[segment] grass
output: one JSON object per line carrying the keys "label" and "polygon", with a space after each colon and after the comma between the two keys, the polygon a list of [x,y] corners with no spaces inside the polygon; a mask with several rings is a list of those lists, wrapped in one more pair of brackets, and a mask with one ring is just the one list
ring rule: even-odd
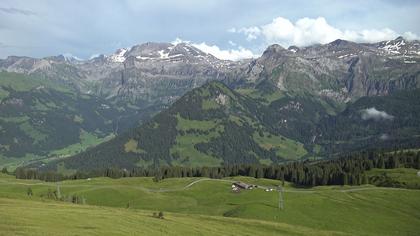
{"label": "grass", "polygon": [[209,142],[212,137],[219,135],[217,132],[212,132],[207,135],[194,134],[196,133],[191,134],[177,135],[176,140],[176,144],[172,146],[171,151],[170,149],[171,154],[179,153],[181,159],[174,160],[172,165],[181,165],[185,162],[194,167],[197,166],[218,166],[221,164],[222,160],[216,158],[206,154],[199,151],[195,148],[195,144],[200,143]]}
{"label": "grass", "polygon": [[[335,235],[416,235],[420,229],[420,190],[380,188],[369,186],[353,187],[347,186],[343,187],[335,186],[298,189],[286,184],[284,196],[285,202],[285,210],[278,210],[278,192],[266,192],[261,189],[233,193],[230,189],[231,181],[242,181],[263,186],[279,185],[278,181],[245,177],[228,178],[223,180],[203,180],[186,189],[184,187],[199,178],[180,178],[166,179],[158,183],[153,182],[152,178],[125,178],[121,179],[95,178],[88,180],[71,180],[60,183],[61,193],[67,195],[77,195],[85,197],[88,204],[98,207],[72,205],[47,201],[39,196],[48,192],[48,188],[55,189],[57,184],[31,180],[17,180],[10,176],[0,175],[0,200],[2,207],[0,218],[11,219],[8,224],[0,225],[0,231],[9,232],[7,227],[23,231],[27,225],[32,229],[41,230],[50,227],[63,227],[64,221],[59,221],[60,217],[64,217],[73,224],[82,227],[96,227],[90,232],[101,232],[105,224],[102,220],[109,217],[108,223],[114,227],[112,219],[124,226],[123,215],[136,222],[138,226],[130,228],[131,232],[139,227],[147,227],[141,223],[155,218],[142,219],[151,215],[150,211],[164,211],[168,216],[168,221],[173,222],[173,229],[164,220],[164,225],[152,225],[148,230],[166,228],[175,235],[183,233],[182,225],[201,226],[205,228],[226,229],[223,233],[215,231],[209,234],[246,234],[230,228],[233,224],[241,228],[242,223],[249,224],[249,227],[244,226],[250,235],[290,234]],[[31,199],[25,195],[29,185],[33,189],[34,195]],[[16,223],[20,217],[27,220],[22,223]],[[17,213],[23,209],[28,209],[26,214]],[[54,224],[48,222],[47,217],[53,218]],[[255,221],[262,224],[261,228],[255,225]],[[130,209],[123,209],[129,203]],[[206,234],[198,231],[194,234]],[[32,205],[36,209],[30,210]],[[185,223],[179,225],[174,222]],[[138,217],[135,221],[132,217]],[[275,227],[273,232],[271,227]]]}
{"label": "grass", "polygon": [[26,134],[31,138],[34,140],[33,143],[35,145],[44,140],[48,137],[48,135],[44,133],[43,133],[34,127],[30,122],[27,121],[19,125],[19,128]]}
{"label": "grass", "polygon": [[164,219],[151,218],[152,212],[136,210],[104,207],[85,206],[48,202],[37,202],[20,200],[0,199],[0,204],[2,208],[0,226],[1,234],[8,235],[304,235],[316,233],[318,235],[331,235],[331,232],[318,231],[314,231],[310,228],[293,226],[282,223],[276,223],[257,220],[233,219],[230,218],[170,213],[164,213]]}
{"label": "grass", "polygon": [[220,121],[217,120],[211,121],[191,120],[183,118],[178,113],[176,117],[177,119],[177,130],[180,130],[185,131],[193,129],[200,130],[209,130],[219,125]]}
{"label": "grass", "polygon": [[80,142],[68,146],[62,149],[56,150],[50,152],[50,156],[54,156],[54,158],[53,159],[65,157],[76,154],[82,151],[87,149],[87,148],[95,146],[110,139],[114,137],[114,135],[110,135],[102,138],[95,135],[95,134],[84,131],[86,130],[81,129],[79,137],[80,138]]}
{"label": "grass", "polygon": [[289,160],[294,160],[298,159],[307,154],[307,152],[304,147],[303,144],[287,138],[282,136],[271,135],[265,131],[262,138],[256,131],[253,135],[254,140],[263,148],[267,150],[275,149],[276,155],[284,159]]}
{"label": "grass", "polygon": [[0,87],[0,101],[4,100],[3,99],[8,97],[10,93],[6,90],[5,90]]}
{"label": "grass", "polygon": [[207,99],[202,101],[202,109],[204,110],[217,109],[221,107],[215,100],[211,99]]}
{"label": "grass", "polygon": [[[176,144],[170,149],[171,154],[179,153],[181,159],[174,160],[173,163],[175,165],[183,165],[185,162],[192,166],[219,166],[222,161],[214,157],[201,152],[197,150],[194,146],[198,143],[205,143],[209,142],[211,138],[219,137],[218,131],[223,131],[223,127],[216,119],[216,122],[212,121],[189,120],[183,118],[177,113],[177,127],[176,127],[178,131],[184,131],[184,135],[178,134],[176,138]],[[188,133],[189,129],[190,130],[210,131],[208,134]],[[215,130],[210,132],[211,128],[215,128]]]}
{"label": "grass", "polygon": [[416,175],[420,170],[408,168],[399,168],[395,169],[373,169],[367,172],[367,174],[371,182],[373,182],[377,185],[399,187],[415,189],[420,189],[420,176]]}
{"label": "grass", "polygon": [[0,120],[5,122],[16,123],[21,123],[29,120],[30,118],[27,116],[21,116],[19,117],[0,117]]}
{"label": "grass", "polygon": [[[52,81],[40,78],[41,77],[29,75],[31,76],[18,73],[4,72],[0,72],[0,88],[3,87],[2,91],[6,89],[11,89],[15,91],[22,92],[29,91],[33,89],[40,88],[41,85],[46,87],[53,88],[58,91],[65,92],[71,92],[69,89]],[[3,98],[7,94],[3,92]]]}
{"label": "grass", "polygon": [[141,153],[145,153],[146,152],[142,149],[138,147],[138,142],[136,140],[132,139],[131,139],[126,143],[124,144],[124,148],[125,152]]}
{"label": "grass", "polygon": [[85,150],[89,147],[95,146],[102,142],[109,140],[114,136],[111,135],[101,138],[91,133],[81,130],[80,135],[80,143],[76,143],[61,149],[51,151],[47,156],[43,156],[37,155],[30,153],[28,153],[23,157],[16,158],[12,157],[7,157],[0,155],[0,168],[7,167],[11,171],[15,170],[17,167],[30,164],[32,162],[41,161],[45,163],[73,155]]}

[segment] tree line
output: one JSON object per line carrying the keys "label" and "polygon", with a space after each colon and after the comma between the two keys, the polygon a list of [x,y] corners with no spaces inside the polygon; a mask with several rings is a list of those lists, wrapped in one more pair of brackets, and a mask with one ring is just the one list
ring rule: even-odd
{"label": "tree line", "polygon": [[15,177],[21,179],[38,179],[46,181],[60,181],[66,179],[85,179],[91,177],[108,177],[112,178],[135,177],[153,177],[154,181],[159,181],[166,178],[199,177],[218,178],[237,176],[246,176],[258,178],[265,178],[278,180],[282,182],[288,181],[300,186],[339,185],[357,185],[370,183],[366,171],[375,168],[383,169],[404,168],[413,168],[420,169],[420,152],[410,152],[397,151],[390,153],[364,151],[350,154],[336,159],[313,161],[298,161],[287,163],[267,166],[263,165],[247,164],[239,164],[225,165],[218,167],[194,167],[164,166],[157,168],[134,168],[130,170],[114,168],[100,169],[92,171],[79,171],[70,175],[64,175],[53,171],[41,172],[35,169],[25,168],[20,167],[15,170]]}

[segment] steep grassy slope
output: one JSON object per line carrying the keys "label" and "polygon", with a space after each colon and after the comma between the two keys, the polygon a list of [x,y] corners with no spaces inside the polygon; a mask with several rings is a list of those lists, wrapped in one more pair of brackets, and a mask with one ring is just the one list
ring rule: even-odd
{"label": "steep grassy slope", "polygon": [[[151,222],[149,230],[163,229],[172,230],[176,234],[193,226],[184,228],[182,226],[200,224],[205,228],[215,227],[216,233],[225,226],[227,230],[231,229],[227,224],[236,225],[249,222],[246,229],[259,235],[281,234],[306,234],[310,232],[315,235],[329,234],[360,235],[417,235],[420,223],[420,190],[381,188],[371,186],[347,187],[320,187],[309,189],[300,189],[286,186],[284,193],[284,210],[278,210],[278,193],[257,189],[233,193],[230,186],[232,181],[238,180],[263,186],[277,185],[278,181],[240,177],[232,179],[214,180],[184,178],[180,179],[166,179],[158,183],[153,182],[151,178],[128,178],[120,179],[94,178],[90,180],[65,181],[60,183],[61,195],[76,195],[84,197],[88,205],[105,206],[118,208],[100,208],[56,203],[45,198],[49,189],[55,190],[57,185],[38,181],[18,180],[2,175],[0,179],[0,195],[2,207],[1,216],[7,216],[8,222],[16,224],[15,230],[24,230],[26,225],[38,226],[33,228],[44,233],[42,226],[49,227],[53,230],[63,229],[64,216],[78,230],[91,230],[100,232],[106,223],[119,222],[124,226],[133,221],[120,218],[125,215],[137,223],[132,229],[142,228],[144,224],[132,218],[145,222]],[[150,217],[151,213],[137,210],[164,211],[170,223],[158,221]],[[12,230],[14,224],[1,224],[1,229]],[[30,198],[26,195],[29,186],[35,194]],[[258,224],[262,224],[268,229],[262,230]],[[185,224],[178,225],[178,221]],[[246,218],[252,221],[241,220]],[[235,235],[244,233],[231,233]],[[122,209],[128,206],[128,210]]]}
{"label": "steep grassy slope", "polygon": [[8,166],[18,163],[26,162],[41,158],[55,158],[60,156],[73,155],[89,147],[104,141],[107,136],[125,129],[131,125],[137,124],[146,114],[139,114],[137,109],[133,109],[127,106],[121,106],[94,96],[79,93],[74,89],[63,83],[54,82],[39,77],[13,73],[1,72],[0,77],[0,165]]}
{"label": "steep grassy slope", "polygon": [[286,160],[298,159],[307,153],[302,143],[274,133],[272,128],[263,123],[260,117],[268,108],[247,96],[240,95],[219,82],[211,82],[187,94],[176,102],[168,109],[155,116],[152,120],[133,130],[86,152],[64,160],[65,167],[69,169],[88,169],[114,166],[128,168],[138,165],[146,166],[155,165],[162,165],[217,166],[223,163],[262,163],[267,164],[280,162]]}
{"label": "steep grassy slope", "polygon": [[152,212],[147,211],[119,209],[104,207],[80,206],[68,204],[50,202],[46,203],[29,201],[4,199],[0,198],[0,204],[2,208],[0,215],[2,219],[0,223],[0,233],[6,235],[129,235],[207,235],[306,235],[309,233],[319,235],[331,235],[332,232],[315,230],[305,227],[298,227],[282,223],[276,223],[257,220],[233,219],[221,217],[167,213],[165,213],[165,219],[152,218]]}
{"label": "steep grassy slope", "polygon": [[348,105],[346,109],[335,116],[330,116],[319,123],[316,135],[316,142],[323,147],[324,153],[344,153],[350,151],[365,149],[382,148],[410,148],[417,147],[420,143],[420,90],[415,90],[396,92],[386,96],[364,97]]}
{"label": "steep grassy slope", "polygon": [[332,103],[306,94],[300,94],[278,91],[270,85],[262,83],[255,88],[242,89],[237,92],[218,82],[211,82],[188,93],[168,108],[143,125],[104,144],[60,162],[54,162],[43,169],[56,169],[57,164],[73,170],[115,167],[126,168],[166,165],[191,166],[217,166],[222,164],[249,163],[269,164],[314,157],[319,158],[362,149],[393,148],[408,148],[417,147],[420,142],[420,119],[420,90],[399,92],[382,97],[364,97],[349,105],[342,111]]}
{"label": "steep grassy slope", "polygon": [[420,189],[420,176],[417,176],[417,174],[420,171],[416,169],[402,168],[395,169],[374,169],[367,172],[368,176],[369,176],[370,182],[378,186],[393,187],[397,187],[415,189]]}

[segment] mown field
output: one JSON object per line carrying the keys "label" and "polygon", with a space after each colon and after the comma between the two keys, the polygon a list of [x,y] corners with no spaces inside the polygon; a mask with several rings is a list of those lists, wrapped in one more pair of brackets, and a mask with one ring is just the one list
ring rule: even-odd
{"label": "mown field", "polygon": [[[381,188],[368,185],[353,187],[330,186],[307,189],[295,188],[286,184],[284,191],[284,210],[278,209],[278,193],[257,189],[233,193],[230,186],[232,181],[239,180],[261,186],[273,186],[279,184],[278,181],[240,177],[232,179],[213,180],[194,178],[166,179],[158,183],[153,182],[151,178],[124,178],[120,179],[96,178],[85,180],[64,181],[58,184],[61,194],[65,196],[76,195],[85,198],[86,206],[51,200],[41,196],[46,196],[48,189],[57,190],[57,184],[31,180],[17,180],[12,176],[0,175],[0,232],[5,235],[22,234],[55,235],[59,232],[67,232],[68,227],[74,230],[67,233],[74,235],[88,234],[105,235],[136,233],[142,232],[146,235],[324,235],[417,235],[420,230],[420,190],[413,190],[394,188]],[[162,220],[151,217],[152,212],[163,211],[166,219]],[[26,192],[30,186],[34,196],[29,197]]]}

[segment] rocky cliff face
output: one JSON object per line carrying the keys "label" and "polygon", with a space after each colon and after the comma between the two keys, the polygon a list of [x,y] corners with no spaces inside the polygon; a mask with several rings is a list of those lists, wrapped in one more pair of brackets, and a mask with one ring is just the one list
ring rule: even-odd
{"label": "rocky cliff face", "polygon": [[408,41],[400,37],[394,40],[372,44],[359,44],[343,40],[337,40],[325,45],[317,45],[301,48],[294,46],[285,49],[278,45],[272,45],[265,51],[261,57],[250,62],[247,70],[242,72],[242,78],[256,84],[259,80],[269,79],[273,81],[280,90],[295,92],[302,91],[329,97],[339,102],[347,101],[364,96],[385,95],[397,90],[417,88],[420,86],[420,43],[416,41]]}
{"label": "rocky cliff face", "polygon": [[325,45],[315,45],[301,48],[293,46],[286,49],[278,45],[273,45],[267,48],[260,58],[236,62],[221,60],[190,45],[183,43],[175,45],[168,43],[148,43],[120,49],[111,55],[102,55],[86,61],[80,61],[62,56],[50,57],[40,59],[12,56],[0,61],[0,70],[29,74],[38,74],[50,79],[59,80],[73,85],[85,93],[92,93],[105,97],[140,102],[144,104],[169,104],[187,91],[203,84],[210,79],[223,81],[232,87],[254,87],[265,80],[270,80],[279,90],[298,93],[303,92],[331,99],[340,103],[364,96],[385,95],[397,90],[416,88],[420,87],[420,43],[416,41],[408,41],[400,37],[394,40],[370,44],[360,44],[343,40],[337,40]]}

